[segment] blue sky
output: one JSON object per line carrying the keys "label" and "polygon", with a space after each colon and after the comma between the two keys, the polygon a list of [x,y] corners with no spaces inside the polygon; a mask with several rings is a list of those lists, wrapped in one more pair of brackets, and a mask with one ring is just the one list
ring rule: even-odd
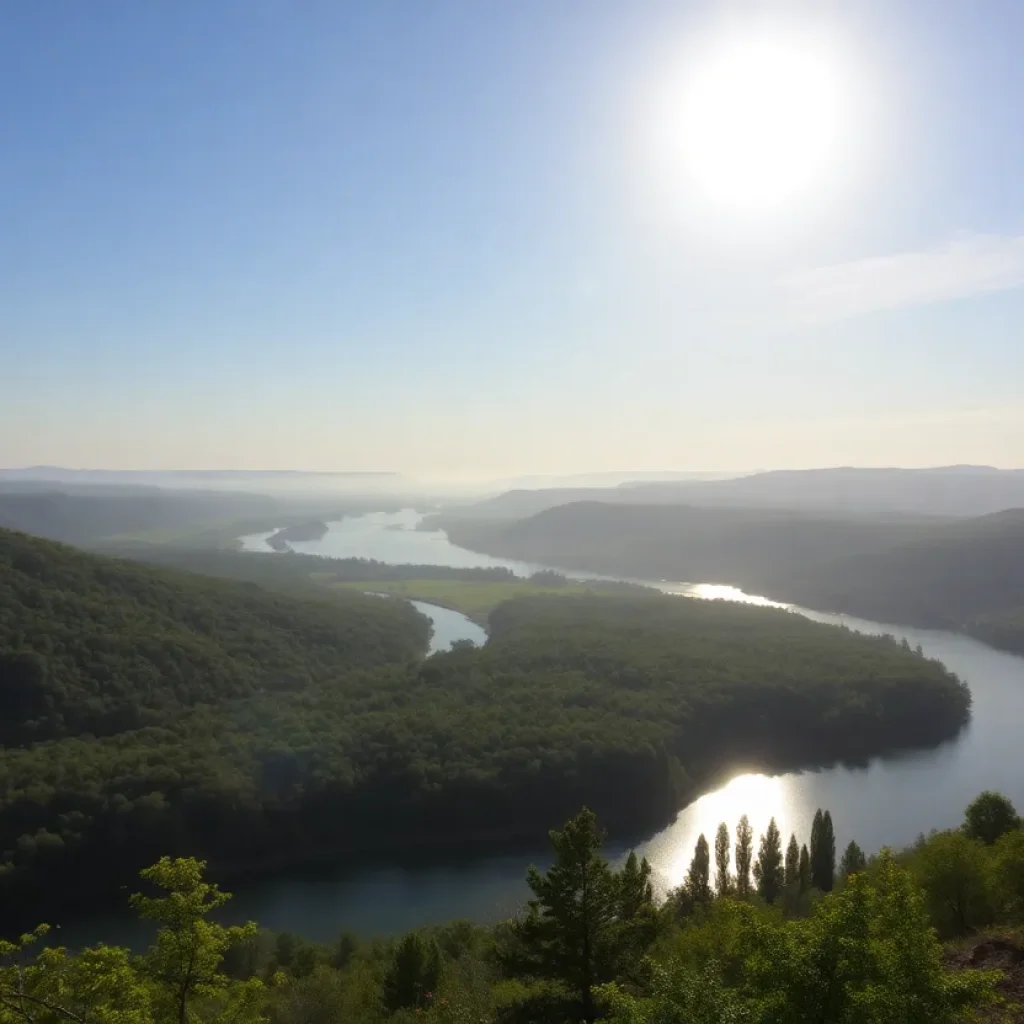
{"label": "blue sky", "polygon": [[[1024,463],[1024,67],[1019,60],[1024,5],[923,0],[798,3],[378,0],[371,4],[185,0],[172,5],[8,0],[0,27],[0,465],[47,463],[92,467],[394,469],[428,478],[619,469],[735,469],[832,464]],[[712,37],[762,26],[826,35],[848,66],[847,88],[860,113],[844,129],[842,165],[804,202],[748,219],[714,209],[690,188],[659,140],[676,84]]]}

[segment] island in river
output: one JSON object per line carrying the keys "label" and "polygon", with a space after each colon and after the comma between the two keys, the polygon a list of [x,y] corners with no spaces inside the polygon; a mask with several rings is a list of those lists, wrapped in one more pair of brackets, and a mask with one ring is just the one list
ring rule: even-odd
{"label": "island in river", "polygon": [[266,542],[269,547],[278,552],[288,551],[292,542],[316,541],[322,539],[327,533],[329,529],[327,523],[318,520],[298,523],[280,529],[269,537]]}

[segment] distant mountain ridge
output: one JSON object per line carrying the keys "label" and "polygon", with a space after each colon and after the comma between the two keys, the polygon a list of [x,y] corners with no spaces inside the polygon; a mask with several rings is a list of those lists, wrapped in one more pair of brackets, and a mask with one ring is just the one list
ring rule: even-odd
{"label": "distant mountain ridge", "polygon": [[954,466],[920,469],[843,467],[807,470],[776,470],[718,480],[630,482],[607,488],[567,488],[509,491],[490,499],[449,511],[462,519],[519,519],[567,503],[591,501],[613,504],[675,505],[806,510],[861,516],[895,515],[978,516],[1024,505],[1024,470],[1005,470],[981,466]]}
{"label": "distant mountain ridge", "polygon": [[74,544],[85,544],[102,538],[125,533],[187,527],[218,521],[249,519],[258,520],[281,516],[280,503],[272,497],[245,493],[201,492],[156,489],[127,493],[119,489],[108,493],[64,493],[57,490],[0,492],[0,527]]}

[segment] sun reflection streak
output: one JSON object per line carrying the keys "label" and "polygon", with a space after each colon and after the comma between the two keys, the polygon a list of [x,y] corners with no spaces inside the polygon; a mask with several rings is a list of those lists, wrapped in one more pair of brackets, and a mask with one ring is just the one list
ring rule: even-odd
{"label": "sun reflection streak", "polygon": [[730,851],[734,854],[736,825],[743,814],[747,815],[754,833],[754,853],[756,858],[757,845],[771,818],[775,819],[786,843],[790,832],[796,831],[799,841],[806,842],[809,823],[805,822],[806,812],[791,791],[790,780],[785,777],[750,773],[736,776],[719,789],[705,795],[681,811],[674,824],[651,840],[639,851],[651,861],[662,893],[681,884],[685,879],[698,837],[703,833],[713,851],[715,834],[720,822],[725,822],[730,831]]}

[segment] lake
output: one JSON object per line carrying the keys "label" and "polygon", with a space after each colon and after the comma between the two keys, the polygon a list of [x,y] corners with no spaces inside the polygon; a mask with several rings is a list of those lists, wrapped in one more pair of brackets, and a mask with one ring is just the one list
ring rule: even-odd
{"label": "lake", "polygon": [[[941,661],[969,684],[974,698],[972,721],[956,739],[934,750],[872,760],[869,764],[771,776],[742,774],[681,810],[673,823],[655,835],[637,838],[636,850],[650,859],[660,891],[681,883],[701,832],[711,841],[720,820],[733,827],[744,812],[758,835],[774,815],[785,838],[794,830],[801,842],[809,840],[811,821],[818,806],[832,810],[839,851],[853,837],[868,851],[911,843],[919,833],[959,824],[964,807],[983,789],[999,789],[1024,808],[1024,773],[1020,751],[1020,722],[1024,721],[1024,660],[959,635],[877,623],[794,608],[795,612],[820,622],[847,626],[868,633],[891,633],[923,648],[926,654]],[[355,868],[342,866],[235,886],[231,920],[253,919],[271,929],[295,931],[315,940],[329,941],[345,929],[366,935],[392,933],[460,917],[489,923],[513,912],[528,895],[524,879],[528,864],[547,865],[547,851],[539,848],[398,863],[393,859]],[[324,539],[292,544],[297,552],[335,557],[365,557],[398,564],[434,564],[464,567],[504,566],[523,576],[545,567],[480,555],[452,545],[442,531],[416,531],[420,516],[409,510],[394,514],[377,513],[332,523]],[[434,622],[433,650],[443,649],[456,639],[485,640],[484,631],[456,611],[420,605]],[[67,931],[67,941],[130,941],[139,934],[127,915],[107,915]],[[660,581],[648,584],[672,594],[709,599],[722,598],[776,605],[769,599],[722,586]],[[241,539],[246,550],[266,550],[266,532]],[[612,858],[625,856],[626,846],[620,842],[608,846]]]}

